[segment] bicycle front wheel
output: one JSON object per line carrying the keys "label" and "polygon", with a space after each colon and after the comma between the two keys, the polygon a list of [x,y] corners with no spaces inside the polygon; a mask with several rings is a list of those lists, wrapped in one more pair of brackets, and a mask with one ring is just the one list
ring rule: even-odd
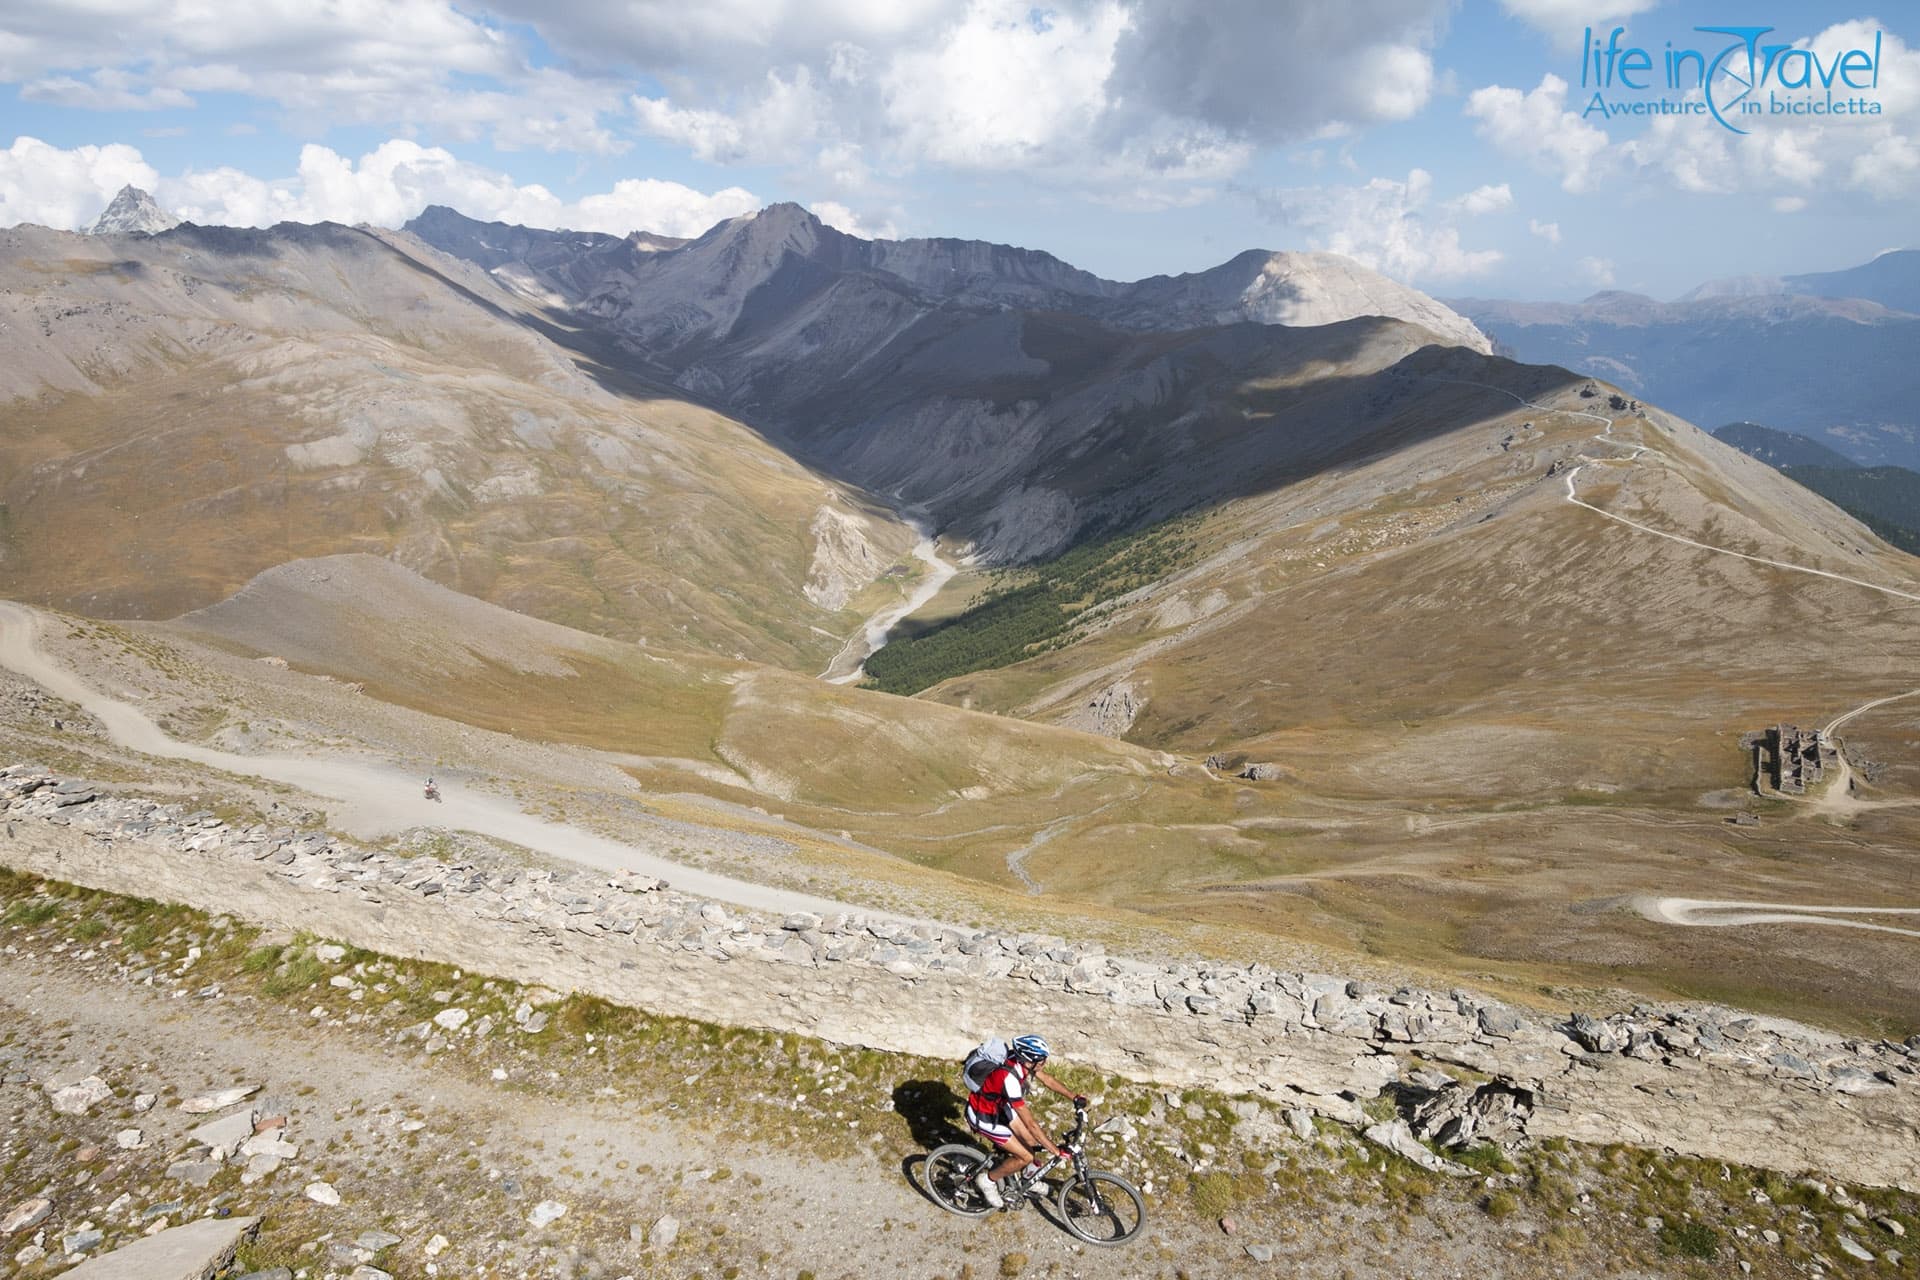
{"label": "bicycle front wheel", "polygon": [[1093,1245],[1114,1246],[1129,1242],[1139,1234],[1145,1224],[1145,1206],[1141,1193],[1123,1178],[1104,1172],[1077,1173],[1060,1188],[1056,1201],[1063,1223],[1077,1237]]}
{"label": "bicycle front wheel", "polygon": [[979,1217],[993,1212],[993,1207],[975,1185],[974,1178],[986,1164],[987,1158],[979,1149],[969,1145],[956,1143],[941,1146],[928,1155],[922,1169],[923,1184],[930,1195],[943,1209],[964,1216]]}

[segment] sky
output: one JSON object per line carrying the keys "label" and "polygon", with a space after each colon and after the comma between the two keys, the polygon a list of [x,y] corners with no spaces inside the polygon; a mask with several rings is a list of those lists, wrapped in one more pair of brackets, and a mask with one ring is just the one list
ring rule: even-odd
{"label": "sky", "polygon": [[[524,225],[687,236],[773,201],[796,200],[836,227],[865,236],[955,236],[1040,248],[1112,279],[1206,269],[1248,248],[1335,250],[1437,296],[1575,299],[1611,287],[1671,298],[1711,278],[1838,269],[1920,241],[1920,5],[1882,0],[1882,12],[1807,0],[1075,0],[1050,4],[973,0],[272,0],[11,0],[0,12],[0,221],[83,229],[128,182],[194,222],[248,225],[328,219],[396,226],[432,203]],[[1669,49],[1701,57],[1666,84]]]}

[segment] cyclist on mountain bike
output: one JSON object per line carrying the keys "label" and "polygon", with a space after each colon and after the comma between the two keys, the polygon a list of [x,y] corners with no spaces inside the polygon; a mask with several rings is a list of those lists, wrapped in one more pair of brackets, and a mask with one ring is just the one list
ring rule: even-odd
{"label": "cyclist on mountain bike", "polygon": [[1028,1082],[1033,1079],[1082,1108],[1088,1099],[1069,1090],[1043,1068],[1051,1053],[1044,1037],[1027,1033],[1012,1040],[1006,1063],[992,1071],[968,1098],[966,1115],[970,1128],[1006,1153],[999,1163],[977,1175],[974,1181],[989,1204],[999,1209],[1006,1205],[997,1182],[1028,1167],[1035,1159],[1035,1149],[1043,1149],[1063,1160],[1071,1159],[1040,1124],[1027,1105]]}

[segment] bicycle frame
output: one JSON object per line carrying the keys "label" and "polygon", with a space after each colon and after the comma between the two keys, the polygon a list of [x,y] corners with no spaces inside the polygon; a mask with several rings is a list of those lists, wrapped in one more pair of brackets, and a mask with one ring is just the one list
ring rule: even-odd
{"label": "bicycle frame", "polygon": [[[1087,1111],[1076,1108],[1076,1124],[1063,1138],[1059,1145],[1073,1156],[1072,1163],[1076,1176],[1085,1169],[1083,1154],[1088,1136],[1086,1132]],[[1063,1163],[1062,1157],[1045,1152],[1044,1160],[1013,1176],[1019,1180],[1022,1194],[1027,1194]]]}

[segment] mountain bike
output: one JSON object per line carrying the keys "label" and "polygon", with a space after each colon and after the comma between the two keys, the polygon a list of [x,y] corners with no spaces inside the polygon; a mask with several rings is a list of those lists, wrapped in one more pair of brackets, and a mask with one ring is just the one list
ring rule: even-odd
{"label": "mountain bike", "polygon": [[[1053,1155],[999,1184],[1008,1211],[1051,1194],[1062,1223],[1079,1239],[1098,1246],[1118,1246],[1136,1238],[1145,1225],[1145,1209],[1143,1195],[1123,1177],[1089,1168],[1082,1153],[1091,1137],[1120,1125],[1119,1117],[1111,1117],[1089,1131],[1087,1110],[1077,1107],[1075,1127],[1062,1138],[1059,1146],[1073,1156],[1065,1178],[1056,1184],[1047,1182],[1048,1175],[1065,1162]],[[926,1191],[944,1209],[966,1217],[983,1217],[995,1211],[973,1181],[976,1175],[1002,1158],[998,1152],[988,1152],[966,1142],[942,1145],[928,1155],[921,1172]]]}

